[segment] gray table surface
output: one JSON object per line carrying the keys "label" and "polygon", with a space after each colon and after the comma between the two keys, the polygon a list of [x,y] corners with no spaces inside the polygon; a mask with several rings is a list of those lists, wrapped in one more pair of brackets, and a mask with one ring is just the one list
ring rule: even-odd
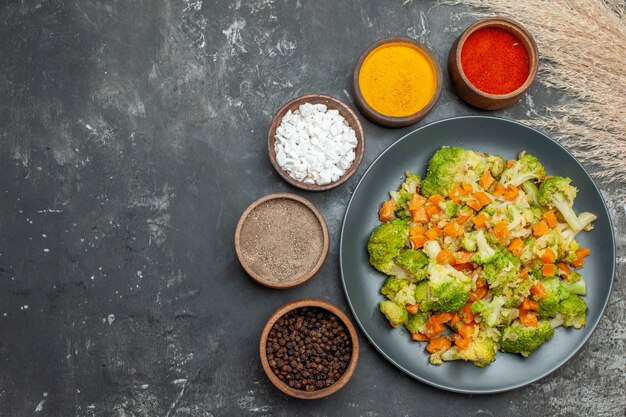
{"label": "gray table surface", "polygon": [[[342,391],[326,399],[307,403],[283,396],[265,378],[258,359],[258,334],[268,315],[285,302],[304,297],[316,297],[331,301],[347,312],[338,269],[339,230],[347,203],[361,174],[381,151],[413,128],[387,130],[362,119],[367,139],[364,160],[355,176],[336,190],[315,194],[296,191],[278,177],[266,157],[266,129],[275,110],[289,98],[308,92],[327,93],[352,104],[349,79],[357,56],[370,43],[388,34],[408,35],[428,44],[443,63],[453,39],[474,19],[463,6],[436,6],[434,2],[416,1],[408,8],[399,0],[378,1],[286,0],[220,1],[198,0],[76,1],[5,1],[0,7],[0,279],[0,416],[8,416],[357,416],[428,415],[447,416],[624,416],[626,406],[625,347],[625,203],[614,195],[620,185],[599,184],[611,208],[618,242],[618,273],[607,311],[599,326],[583,349],[559,370],[539,382],[513,392],[488,396],[451,394],[410,379],[383,359],[361,334],[361,359],[353,379]],[[262,288],[246,276],[234,256],[233,235],[238,217],[251,201],[265,194],[286,191],[306,196],[322,210],[331,233],[331,254],[320,273],[306,286],[284,292]],[[518,120],[542,113],[545,106],[567,101],[561,94],[535,84],[520,105],[493,114]],[[482,114],[458,101],[446,79],[440,102],[420,125],[454,115]]]}

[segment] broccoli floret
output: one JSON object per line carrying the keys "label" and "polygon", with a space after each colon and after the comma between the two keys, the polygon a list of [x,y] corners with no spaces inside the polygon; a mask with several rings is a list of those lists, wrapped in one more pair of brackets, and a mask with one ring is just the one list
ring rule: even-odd
{"label": "broccoli floret", "polygon": [[459,148],[451,147],[441,147],[433,156],[429,161],[427,173],[422,185],[422,193],[427,196],[436,194],[447,195],[451,187],[456,183],[475,183],[484,171],[487,165],[485,157],[479,153]]}
{"label": "broccoli floret", "polygon": [[389,222],[382,224],[375,228],[370,237],[367,248],[370,256],[370,264],[383,273],[391,275],[395,265],[394,259],[400,254],[400,250],[405,246],[409,235],[409,222],[399,219],[394,219]]}
{"label": "broccoli floret", "polygon": [[421,312],[426,312],[432,310],[432,304],[430,300],[430,292],[429,285],[428,281],[423,281],[416,286],[415,293],[415,298]]}
{"label": "broccoli floret", "polygon": [[446,200],[444,201],[439,203],[439,207],[443,210],[447,218],[453,218],[457,213],[458,206],[451,200]]}
{"label": "broccoli floret", "polygon": [[563,325],[567,327],[574,327],[578,329],[582,327],[586,324],[586,316],[587,304],[581,297],[572,294],[561,302],[559,308],[559,313],[563,321]]}
{"label": "broccoli floret", "polygon": [[571,179],[558,176],[554,176],[546,179],[540,186],[538,199],[541,205],[550,208],[556,208],[561,214],[570,227],[576,231],[580,231],[582,226],[573,208],[573,202],[577,193],[577,189],[570,185]]}
{"label": "broccoli floret", "polygon": [[381,312],[385,315],[389,322],[392,327],[398,327],[402,325],[408,318],[408,313],[405,308],[393,302],[388,300],[384,300],[379,303],[379,308]]}
{"label": "broccoli floret", "polygon": [[554,234],[558,237],[558,252],[557,250],[558,260],[566,263],[570,263],[574,262],[577,258],[576,252],[579,248],[579,244],[574,240],[566,241],[558,231]]}
{"label": "broccoli floret", "polygon": [[406,179],[401,186],[401,189],[405,190],[412,194],[416,193],[419,189],[421,181],[420,176],[417,174],[406,171],[405,173]]}
{"label": "broccoli floret", "polygon": [[482,230],[478,230],[476,233],[475,238],[478,251],[472,258],[472,262],[473,261],[479,264],[483,264],[491,262],[494,258],[496,254],[496,250],[490,246]]}
{"label": "broccoli floret", "polygon": [[477,249],[476,236],[477,232],[476,231],[472,231],[465,234],[462,239],[461,244],[461,245],[464,249],[465,250],[469,252],[475,252]]}
{"label": "broccoli floret", "polygon": [[[586,295],[586,282],[582,278],[572,282],[565,281],[561,282],[561,286],[566,289],[569,293],[579,295]],[[569,275],[576,274],[578,272],[573,272]]]}
{"label": "broccoli floret", "polygon": [[418,312],[417,314],[409,314],[408,320],[404,324],[407,329],[412,333],[416,333],[417,332],[422,333],[426,333],[426,324],[429,318],[429,314],[427,313]]}
{"label": "broccoli floret", "polygon": [[429,287],[430,302],[433,310],[450,312],[458,310],[464,306],[468,299],[472,281],[471,278],[447,264],[432,264],[429,269],[430,280],[428,281]]}
{"label": "broccoli floret", "polygon": [[504,307],[517,307],[526,297],[532,285],[531,281],[522,278],[519,273],[521,261],[509,252],[505,250],[501,250],[496,253],[492,262],[484,266],[482,277],[489,283],[491,292],[495,296],[503,296],[505,300]]}
{"label": "broccoli floret", "polygon": [[558,311],[561,301],[568,297],[570,294],[568,290],[562,285],[559,278],[553,277],[546,280],[542,283],[547,292],[546,296],[539,300],[539,307],[538,316],[541,318],[550,318],[555,316]]}
{"label": "broccoli floret", "polygon": [[404,279],[399,278],[394,276],[390,276],[385,282],[385,283],[379,292],[390,300],[393,300],[398,292],[409,285],[409,281]]}
{"label": "broccoli floret", "polygon": [[409,274],[411,279],[415,281],[420,281],[427,278],[427,274],[428,258],[421,250],[414,250],[408,249],[400,252],[395,260],[396,264],[404,268]]}
{"label": "broccoli floret", "polygon": [[580,274],[580,272],[574,270],[567,275],[563,278],[565,283],[573,284],[583,279],[582,274]]}
{"label": "broccoli floret", "polygon": [[481,332],[470,344],[466,349],[460,349],[455,346],[441,354],[441,359],[444,361],[463,360],[472,362],[479,367],[484,367],[495,360],[498,346],[495,340],[489,336]]}
{"label": "broccoli floret", "polygon": [[512,185],[519,186],[525,182],[531,180],[535,180],[542,181],[546,174],[545,169],[536,157],[529,154],[525,154],[514,163],[511,167],[506,169],[502,174],[500,181],[504,186]]}
{"label": "broccoli floret", "polygon": [[550,323],[546,321],[540,321],[536,327],[526,327],[516,324],[506,327],[502,332],[502,336],[500,342],[500,347],[502,351],[512,353],[517,353],[527,357],[537,349],[541,345],[552,337],[554,330]]}
{"label": "broccoli floret", "polygon": [[578,221],[581,227],[581,230],[573,230],[572,228],[567,225],[563,224],[559,224],[557,228],[561,236],[561,238],[564,242],[568,243],[572,242],[580,231],[582,230],[589,231],[593,229],[593,223],[597,218],[597,216],[591,213],[587,212],[583,212],[578,215]]}
{"label": "broccoli floret", "polygon": [[541,206],[539,202],[538,197],[539,190],[535,183],[531,181],[525,181],[522,185],[522,187],[526,194],[530,196],[532,203],[535,207],[539,207]]}
{"label": "broccoli floret", "polygon": [[504,170],[506,163],[503,157],[495,155],[488,155],[486,159],[487,159],[487,163],[490,171],[493,177],[497,179],[499,178]]}
{"label": "broccoli floret", "polygon": [[480,314],[482,321],[488,326],[493,327],[502,325],[504,323],[509,323],[518,316],[518,310],[514,308],[506,308],[504,307],[507,301],[507,297],[501,296],[496,296],[489,302],[482,299],[471,304],[471,311],[476,314]]}
{"label": "broccoli floret", "polygon": [[416,286],[412,282],[406,286],[402,288],[397,292],[392,301],[397,304],[401,306],[405,306],[409,304],[416,304],[415,293]]}

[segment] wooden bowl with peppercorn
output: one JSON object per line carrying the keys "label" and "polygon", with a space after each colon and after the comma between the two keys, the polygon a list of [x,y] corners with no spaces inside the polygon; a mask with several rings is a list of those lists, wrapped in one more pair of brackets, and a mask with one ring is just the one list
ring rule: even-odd
{"label": "wooden bowl with peppercorn", "polygon": [[508,107],[518,102],[529,89],[537,74],[539,57],[537,45],[532,36],[522,25],[510,19],[498,17],[481,19],[467,28],[453,44],[448,55],[448,72],[454,89],[459,97],[472,106],[486,110],[495,110]]}
{"label": "wooden bowl with peppercorn", "polygon": [[317,399],[331,395],[343,387],[353,375],[357,365],[359,354],[358,338],[354,327],[347,316],[333,304],[317,299],[303,299],[288,303],[277,310],[271,315],[262,331],[260,342],[260,357],[263,369],[270,380],[280,391],[295,398],[306,399]]}

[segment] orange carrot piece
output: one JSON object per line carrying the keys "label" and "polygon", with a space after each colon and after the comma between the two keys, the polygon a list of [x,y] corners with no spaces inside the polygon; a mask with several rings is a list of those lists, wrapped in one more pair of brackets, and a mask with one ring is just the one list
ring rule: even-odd
{"label": "orange carrot piece", "polygon": [[530,291],[534,296],[536,300],[539,300],[547,296],[547,291],[544,286],[541,282],[537,282],[531,287]]}
{"label": "orange carrot piece", "polygon": [[409,231],[410,235],[412,236],[425,234],[426,230],[422,225],[416,224],[418,225],[413,226]]}
{"label": "orange carrot piece", "polygon": [[520,271],[520,277],[523,279],[528,279],[529,275],[528,270],[526,268],[522,268]]}
{"label": "orange carrot piece", "polygon": [[452,221],[445,226],[443,230],[446,235],[452,237],[456,237],[461,235],[465,232],[464,231],[463,227],[457,222]]}
{"label": "orange carrot piece", "polygon": [[380,208],[379,211],[379,220],[382,222],[387,222],[391,220],[394,216],[395,208],[395,201],[392,199],[389,200],[384,202]]}
{"label": "orange carrot piece", "polygon": [[518,197],[519,193],[519,189],[512,185],[508,185],[510,186],[507,186],[504,192],[504,198],[508,201],[512,201],[516,199]]}
{"label": "orange carrot piece", "polygon": [[438,194],[435,194],[428,197],[428,201],[432,202],[433,204],[437,204],[437,205],[441,202],[445,201],[445,199],[442,195]]}
{"label": "orange carrot piece", "polygon": [[434,240],[438,237],[437,232],[432,229],[430,229],[425,232],[425,236],[429,239],[427,240]]}
{"label": "orange carrot piece", "polygon": [[431,217],[439,213],[440,212],[440,208],[435,204],[429,202],[424,205],[424,206],[428,215]]}
{"label": "orange carrot piece", "polygon": [[416,193],[415,193],[410,201],[408,206],[409,210],[416,210],[425,204],[426,200],[426,198]]}
{"label": "orange carrot piece", "polygon": [[417,341],[427,341],[430,339],[425,334],[417,332],[413,333],[411,335],[412,340]]}
{"label": "orange carrot piece", "polygon": [[457,215],[457,221],[462,224],[463,223],[464,223],[473,215],[474,211],[472,210],[467,210],[463,212],[462,212]]}
{"label": "orange carrot piece", "polygon": [[438,237],[443,235],[443,230],[439,227],[435,226],[430,229],[431,230],[432,230],[436,232]]}
{"label": "orange carrot piece", "polygon": [[448,197],[457,204],[460,202],[460,197],[465,194],[463,194],[464,192],[460,185],[456,184],[451,187],[451,188],[448,194]]}
{"label": "orange carrot piece", "polygon": [[436,261],[441,264],[447,264],[454,265],[456,262],[455,258],[452,252],[447,249],[443,249],[436,257]]}
{"label": "orange carrot piece", "polygon": [[539,309],[539,304],[537,301],[533,301],[528,298],[525,298],[519,308],[520,310],[531,311],[538,311]]}
{"label": "orange carrot piece", "polygon": [[465,323],[460,325],[458,329],[458,333],[464,338],[468,338],[472,336],[475,331],[476,327],[474,324],[465,324]]}
{"label": "orange carrot piece", "polygon": [[473,262],[472,261],[472,257],[475,255],[474,254],[473,252],[461,251],[457,251],[454,255],[456,262],[460,264]]}
{"label": "orange carrot piece", "polygon": [[406,311],[412,314],[417,314],[418,310],[419,312],[419,308],[418,304],[407,304],[405,307]]}
{"label": "orange carrot piece", "polygon": [[589,256],[591,252],[590,253],[590,249],[586,248],[582,248],[576,251],[577,258],[583,258]]}
{"label": "orange carrot piece", "polygon": [[410,241],[412,245],[412,249],[415,250],[420,248],[424,246],[424,245],[427,240],[426,236],[423,234],[418,234],[420,235],[415,235],[410,237]]}
{"label": "orange carrot piece", "polygon": [[488,285],[486,280],[481,277],[478,277],[476,280],[476,288],[485,287]]}
{"label": "orange carrot piece", "polygon": [[506,221],[502,220],[494,227],[494,233],[495,235],[498,239],[501,244],[503,244],[510,235],[510,231],[508,229],[508,224]]}
{"label": "orange carrot piece", "polygon": [[456,341],[455,339],[455,344],[459,349],[463,350],[468,348],[472,340],[468,338],[459,337]]}
{"label": "orange carrot piece", "polygon": [[434,353],[438,351],[446,350],[450,349],[451,345],[451,341],[446,337],[436,337],[431,339],[429,343],[426,347],[426,350],[430,353]]}
{"label": "orange carrot piece", "polygon": [[429,219],[429,217],[426,211],[424,206],[422,206],[417,209],[412,211],[411,210],[413,222],[414,221],[418,223],[428,223]]}
{"label": "orange carrot piece", "polygon": [[468,300],[469,302],[473,302],[477,301],[481,299],[485,296],[488,291],[488,289],[485,285],[481,287],[477,287],[474,291],[473,289],[469,294]]}
{"label": "orange carrot piece", "polygon": [[542,213],[542,217],[546,222],[549,227],[552,228],[556,227],[558,223],[557,218],[554,211],[553,210],[549,210],[547,211]]}
{"label": "orange carrot piece", "polygon": [[556,271],[556,267],[554,264],[550,263],[550,264],[547,263],[543,265],[542,270],[542,274],[547,277],[551,277],[555,275]]}
{"label": "orange carrot piece", "polygon": [[452,317],[449,322],[451,326],[453,326],[461,320],[460,316],[457,312],[453,312],[455,313],[452,313]]}
{"label": "orange carrot piece", "polygon": [[448,312],[437,312],[431,316],[431,319],[440,323],[445,323],[449,322],[452,318],[452,313]]}
{"label": "orange carrot piece", "polygon": [[466,204],[474,210],[477,211],[479,211],[482,207],[481,203],[477,200],[475,199],[471,199],[467,201]]}
{"label": "orange carrot piece", "polygon": [[495,180],[489,170],[486,170],[482,175],[480,178],[480,187],[486,190],[495,182]]}
{"label": "orange carrot piece", "polygon": [[519,257],[520,257],[525,246],[523,241],[519,238],[514,238],[510,244],[509,243],[508,249],[514,256]]}
{"label": "orange carrot piece", "polygon": [[494,187],[493,194],[497,196],[503,195],[505,191],[505,187],[499,182],[497,183],[496,183]]}
{"label": "orange carrot piece", "polygon": [[516,160],[510,159],[512,160],[507,160],[507,168],[510,168],[515,164]]}
{"label": "orange carrot piece", "polygon": [[545,263],[546,264],[550,264],[554,263],[556,259],[556,255],[549,246],[540,257],[541,262]]}
{"label": "orange carrot piece", "polygon": [[464,183],[460,185],[462,189],[465,196],[466,195],[472,193],[473,189],[473,188],[472,184],[468,183]]}
{"label": "orange carrot piece", "polygon": [[519,319],[522,325],[526,327],[536,327],[538,323],[538,321],[536,313],[529,311],[521,311],[519,314]]}
{"label": "orange carrot piece", "polygon": [[436,320],[435,320],[432,315],[427,322],[426,325],[426,337],[427,335],[430,339],[431,338],[444,331],[445,330],[445,326],[440,322]]}
{"label": "orange carrot piece", "polygon": [[563,278],[567,277],[572,271],[567,264],[563,263],[558,263],[557,266],[558,275],[562,277]]}
{"label": "orange carrot piece", "polygon": [[550,232],[550,229],[547,224],[545,220],[542,220],[536,224],[532,226],[533,235],[536,237],[540,237]]}
{"label": "orange carrot piece", "polygon": [[474,321],[475,317],[471,310],[471,302],[468,302],[464,307],[462,313],[462,318],[464,323],[468,324]]}
{"label": "orange carrot piece", "polygon": [[480,213],[472,218],[472,222],[473,222],[476,228],[484,228],[486,225],[487,217],[484,213]]}
{"label": "orange carrot piece", "polygon": [[473,193],[473,197],[483,206],[484,206],[490,203],[491,201],[490,197],[484,192],[480,191],[481,192],[477,192]]}

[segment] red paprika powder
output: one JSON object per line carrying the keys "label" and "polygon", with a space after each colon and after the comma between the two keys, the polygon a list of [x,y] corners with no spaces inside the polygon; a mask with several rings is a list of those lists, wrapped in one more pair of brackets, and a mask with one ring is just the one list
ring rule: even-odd
{"label": "red paprika powder", "polygon": [[513,34],[503,29],[486,27],[478,30],[470,35],[466,40],[461,51],[461,64],[463,72],[472,85],[486,93],[500,95],[510,93],[517,89],[525,82],[529,75],[530,68],[528,52],[520,40]]}

